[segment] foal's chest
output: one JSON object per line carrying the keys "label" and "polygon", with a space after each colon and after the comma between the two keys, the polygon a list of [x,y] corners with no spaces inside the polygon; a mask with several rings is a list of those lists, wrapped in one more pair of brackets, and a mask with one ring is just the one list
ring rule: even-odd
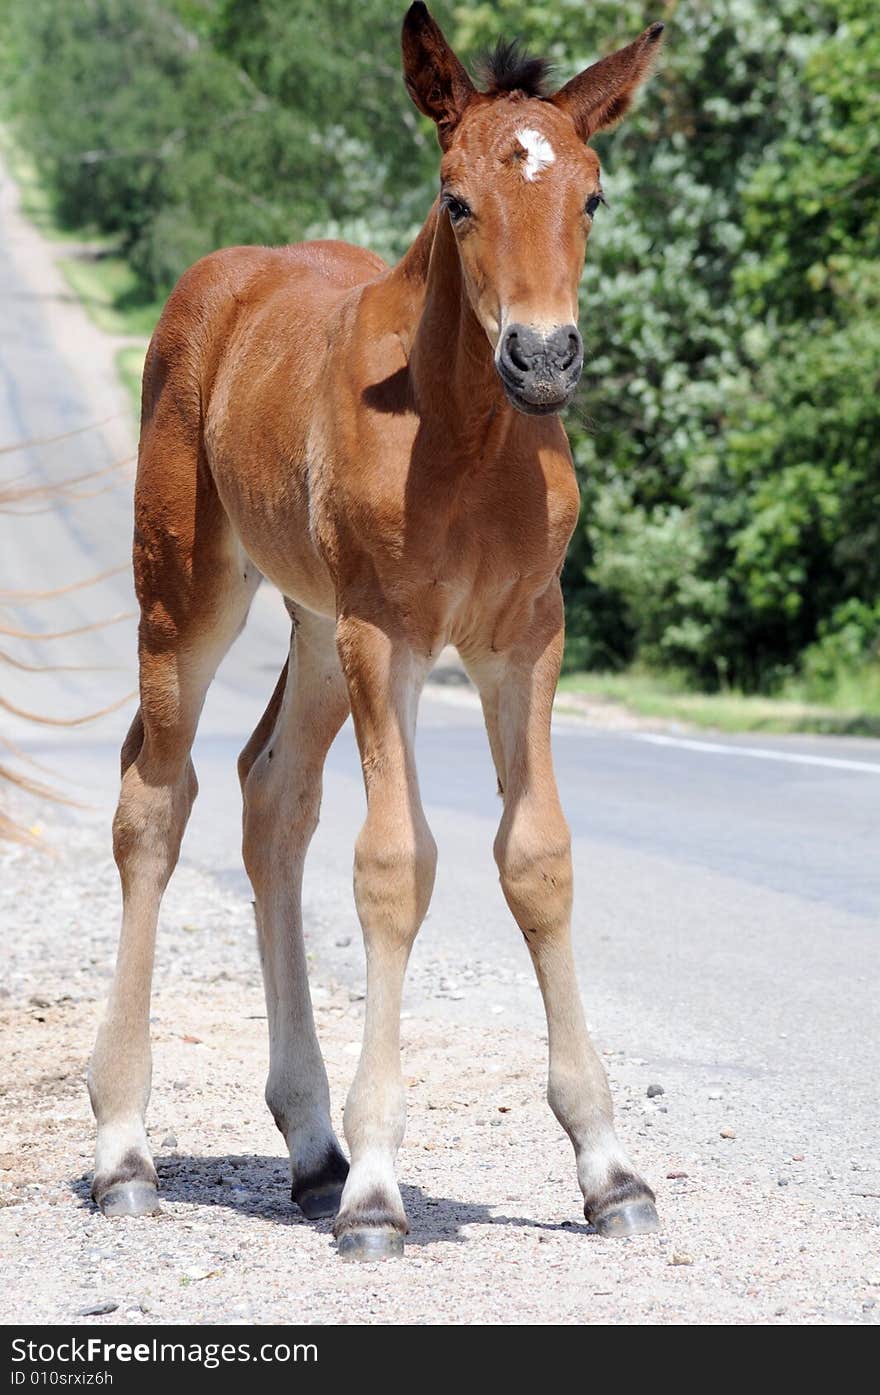
{"label": "foal's chest", "polygon": [[483,647],[506,647],[509,633],[528,624],[531,608],[559,571],[578,514],[579,498],[566,438],[555,420],[524,444],[514,441],[488,463],[466,463],[436,440],[431,452],[420,450],[417,442],[370,470],[368,460],[333,493],[333,566],[341,593],[367,588],[404,629],[415,646],[430,655],[446,642]]}

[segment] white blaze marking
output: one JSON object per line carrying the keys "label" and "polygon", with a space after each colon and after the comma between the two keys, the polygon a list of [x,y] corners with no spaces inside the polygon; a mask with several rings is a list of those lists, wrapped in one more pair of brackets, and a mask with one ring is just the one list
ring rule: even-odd
{"label": "white blaze marking", "polygon": [[541,171],[555,161],[555,154],[548,140],[539,132],[530,128],[523,128],[516,133],[516,137],[527,153],[527,158],[523,166],[522,172],[525,179],[532,182]]}

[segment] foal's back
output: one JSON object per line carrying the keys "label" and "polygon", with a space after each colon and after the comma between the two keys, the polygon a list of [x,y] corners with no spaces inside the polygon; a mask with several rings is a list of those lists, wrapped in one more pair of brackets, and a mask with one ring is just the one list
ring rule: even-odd
{"label": "foal's back", "polygon": [[[377,255],[342,241],[304,242],[283,247],[233,247],[210,254],[190,267],[176,284],[156,327],[147,357],[142,403],[145,417],[154,411],[160,394],[172,374],[177,396],[188,385],[194,404],[196,388],[205,418],[243,404],[230,400],[237,389],[300,400],[322,375],[334,322],[353,291],[387,271],[386,265]],[[216,390],[223,400],[213,403]]]}

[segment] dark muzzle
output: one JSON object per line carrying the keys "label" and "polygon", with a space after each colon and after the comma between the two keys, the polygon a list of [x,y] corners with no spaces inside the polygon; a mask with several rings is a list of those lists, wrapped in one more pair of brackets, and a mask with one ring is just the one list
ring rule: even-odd
{"label": "dark muzzle", "polygon": [[530,414],[545,414],[558,411],[568,403],[579,380],[583,363],[583,345],[577,326],[571,324],[560,326],[545,332],[523,324],[511,324],[506,330],[499,344],[496,356],[496,366],[509,400],[520,411]]}

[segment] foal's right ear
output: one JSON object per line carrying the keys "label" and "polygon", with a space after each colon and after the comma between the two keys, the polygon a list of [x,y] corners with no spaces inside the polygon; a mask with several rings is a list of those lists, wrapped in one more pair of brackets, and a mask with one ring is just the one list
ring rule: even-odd
{"label": "foal's right ear", "polygon": [[416,107],[436,123],[441,147],[446,151],[465,108],[475,93],[475,87],[424,3],[412,3],[404,19],[401,39],[405,85]]}

